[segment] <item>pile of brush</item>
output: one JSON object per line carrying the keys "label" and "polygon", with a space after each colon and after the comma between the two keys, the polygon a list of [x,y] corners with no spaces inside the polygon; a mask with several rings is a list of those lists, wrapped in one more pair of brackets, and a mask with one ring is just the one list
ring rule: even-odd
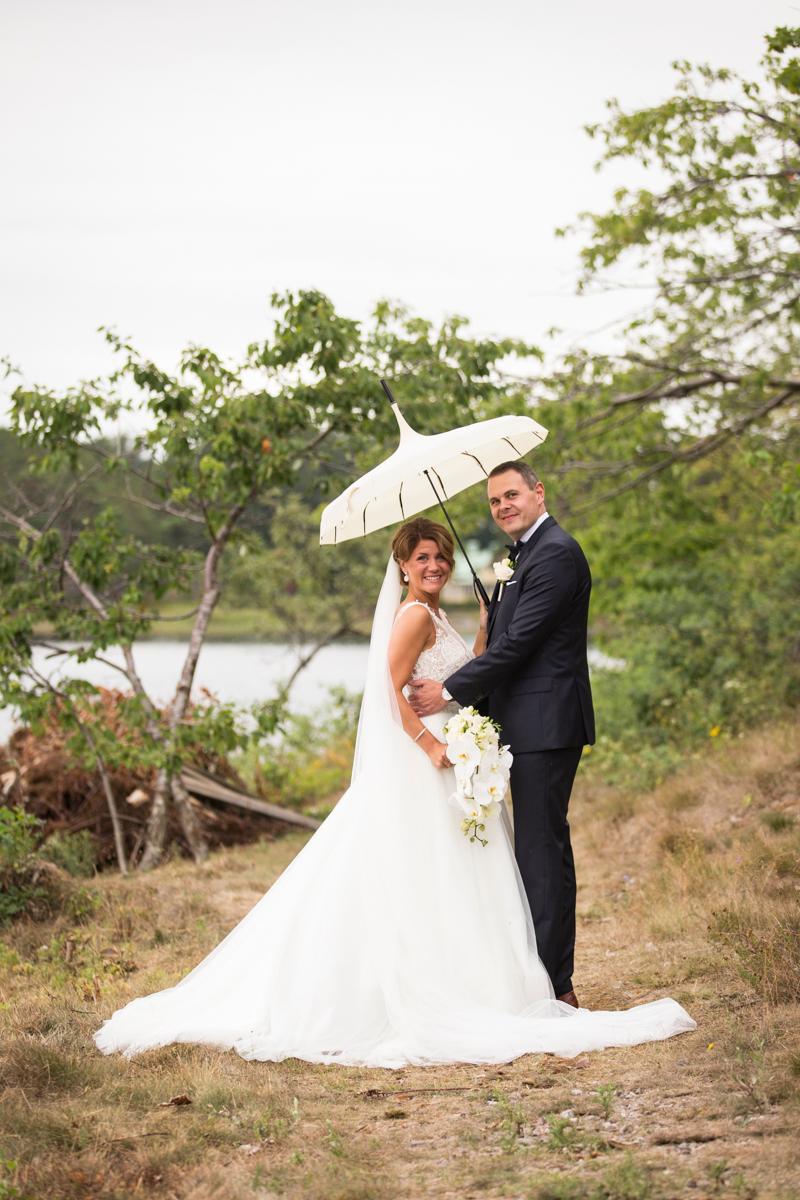
{"label": "pile of brush", "polygon": [[[24,727],[14,732],[5,747],[0,747],[0,801],[1,805],[22,807],[41,821],[42,840],[55,833],[66,834],[90,831],[96,848],[95,864],[99,869],[117,864],[111,821],[99,774],[76,761],[66,745],[68,737],[54,720],[40,735]],[[244,784],[230,763],[197,747],[192,756],[192,778],[216,781],[216,791],[229,795],[227,801],[196,795],[204,787],[188,785],[207,843],[212,847],[247,843],[264,836],[273,837],[287,826],[279,819],[251,809],[256,798],[249,797]],[[118,767],[110,771],[111,784],[124,831],[125,845],[129,863],[134,866],[141,854],[152,800],[155,772]],[[103,708],[103,721],[113,729],[121,724],[118,711],[122,693],[102,688],[97,701]],[[174,813],[167,838],[184,854],[190,853]],[[235,802],[238,795],[249,807],[241,807]]]}

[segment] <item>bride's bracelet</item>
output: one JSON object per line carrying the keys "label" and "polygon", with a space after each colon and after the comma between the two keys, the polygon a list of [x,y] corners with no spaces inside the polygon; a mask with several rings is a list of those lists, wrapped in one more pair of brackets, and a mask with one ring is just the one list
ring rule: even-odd
{"label": "bride's bracelet", "polygon": [[422,729],[416,736],[413,740],[415,743],[422,737],[424,733],[429,732],[426,726],[422,728]]}

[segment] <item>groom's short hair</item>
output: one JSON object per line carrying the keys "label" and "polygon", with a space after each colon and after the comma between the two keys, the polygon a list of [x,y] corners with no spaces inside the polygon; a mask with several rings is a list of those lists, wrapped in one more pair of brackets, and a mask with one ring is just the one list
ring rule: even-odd
{"label": "groom's short hair", "polygon": [[488,478],[492,478],[496,476],[512,470],[517,472],[522,478],[531,490],[541,481],[536,473],[526,462],[519,460],[507,461],[496,466],[490,471]]}

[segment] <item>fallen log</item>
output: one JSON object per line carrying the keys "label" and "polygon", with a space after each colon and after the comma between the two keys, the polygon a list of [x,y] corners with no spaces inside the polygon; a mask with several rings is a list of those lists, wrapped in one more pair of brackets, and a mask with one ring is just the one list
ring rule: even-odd
{"label": "fallen log", "polygon": [[231,805],[269,817],[276,820],[314,830],[320,826],[319,821],[303,813],[264,801],[244,791],[234,788],[212,773],[193,766],[182,768],[181,777],[187,790],[198,799],[211,800]]}

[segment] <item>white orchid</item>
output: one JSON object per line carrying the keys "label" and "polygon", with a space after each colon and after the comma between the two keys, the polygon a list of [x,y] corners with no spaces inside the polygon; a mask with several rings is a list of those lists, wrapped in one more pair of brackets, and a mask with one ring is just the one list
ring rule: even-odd
{"label": "white orchid", "polygon": [[507,779],[498,770],[491,770],[484,773],[482,769],[474,777],[472,781],[472,787],[474,798],[483,807],[487,807],[502,800],[507,788]]}
{"label": "white orchid", "polygon": [[480,763],[481,757],[481,751],[474,738],[466,734],[451,740],[447,738],[448,758],[453,764],[457,779],[466,781],[470,778]]}
{"label": "white orchid", "polygon": [[448,757],[454,765],[456,788],[449,800],[465,814],[460,827],[470,841],[488,844],[488,838],[483,836],[487,820],[496,817],[508,786],[512,757],[507,746],[499,743],[499,729],[495,722],[471,706],[460,709],[446,724],[443,731],[448,749]]}

